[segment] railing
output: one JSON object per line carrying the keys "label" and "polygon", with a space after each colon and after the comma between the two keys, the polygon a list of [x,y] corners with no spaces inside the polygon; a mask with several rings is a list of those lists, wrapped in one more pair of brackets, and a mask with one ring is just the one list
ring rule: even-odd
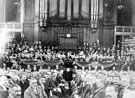
{"label": "railing", "polygon": [[132,38],[134,35],[135,37],[135,26],[115,26],[114,35],[114,44],[116,44],[116,39],[117,41],[116,36],[119,35],[122,37],[122,42],[126,40],[125,37]]}
{"label": "railing", "polygon": [[23,27],[22,23],[11,22],[9,23],[0,23],[0,30],[5,30],[14,31],[18,31],[22,32],[23,28]]}
{"label": "railing", "polygon": [[118,35],[120,34],[120,36],[122,32],[123,34],[121,35],[127,34],[127,33],[132,35],[133,33],[135,36],[135,27],[133,26],[115,26],[115,34]]}

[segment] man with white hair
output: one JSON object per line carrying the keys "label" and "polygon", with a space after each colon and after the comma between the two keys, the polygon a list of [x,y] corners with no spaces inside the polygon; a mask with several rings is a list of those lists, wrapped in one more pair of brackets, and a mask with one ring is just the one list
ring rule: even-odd
{"label": "man with white hair", "polygon": [[11,88],[10,88],[8,92],[9,92],[9,94],[8,98],[22,98],[21,95],[21,87],[19,85],[13,84],[15,85]]}
{"label": "man with white hair", "polygon": [[93,96],[93,98],[105,98],[105,87],[104,83],[102,79],[98,79],[98,77],[96,80],[95,87],[93,87],[92,94],[91,96]]}
{"label": "man with white hair", "polygon": [[41,86],[38,86],[37,81],[35,78],[31,78],[30,80],[30,84],[28,88],[25,90],[24,94],[24,98],[47,98],[47,96],[42,87],[41,89]]}
{"label": "man with white hair", "polygon": [[[113,85],[108,85],[105,90],[105,92],[106,98],[118,98],[118,90],[117,86],[112,84]],[[130,98],[130,97],[129,96],[129,98]]]}

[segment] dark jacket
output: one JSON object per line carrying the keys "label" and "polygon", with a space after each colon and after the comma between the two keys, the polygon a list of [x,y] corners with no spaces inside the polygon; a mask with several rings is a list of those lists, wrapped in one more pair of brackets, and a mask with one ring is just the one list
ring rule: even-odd
{"label": "dark jacket", "polygon": [[95,92],[93,95],[93,98],[106,98],[105,92],[105,88],[102,88],[96,91]]}
{"label": "dark jacket", "polygon": [[45,92],[41,86],[38,86],[37,89],[37,94],[36,94],[31,87],[28,87],[26,91],[25,89],[24,98],[47,98],[47,96]]}
{"label": "dark jacket", "polygon": [[0,98],[7,98],[8,96],[8,91],[6,91],[3,89],[4,88],[0,86]]}
{"label": "dark jacket", "polygon": [[24,83],[23,83],[21,80],[19,84],[21,88],[21,97],[24,98],[24,94],[25,90],[29,87],[29,83],[27,79]]}

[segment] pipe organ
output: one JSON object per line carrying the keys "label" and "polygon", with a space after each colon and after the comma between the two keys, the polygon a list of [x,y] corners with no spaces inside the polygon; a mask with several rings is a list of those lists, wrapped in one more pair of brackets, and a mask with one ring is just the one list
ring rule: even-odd
{"label": "pipe organ", "polygon": [[[51,19],[56,19],[57,17],[57,21],[59,18],[59,20],[64,18],[64,19],[69,21],[75,19],[81,20],[79,19],[89,20],[88,24],[91,25],[91,29],[92,28],[96,27],[97,29],[97,22],[100,14],[100,18],[102,18],[103,14],[103,0],[39,0],[39,8],[40,6],[39,12],[40,16],[39,21],[45,21],[50,18]],[[65,25],[66,23],[68,21],[65,21]],[[84,23],[79,23],[82,24]]]}
{"label": "pipe organ", "polygon": [[[29,25],[31,23],[25,23],[24,25],[24,29],[26,26],[26,30],[24,30],[25,33],[30,32],[29,34],[34,33],[31,30],[33,29],[35,34],[33,34],[34,38],[46,45],[54,45],[67,47],[69,47],[63,44],[65,43],[71,46],[76,46],[73,48],[80,46],[82,46],[85,41],[91,44],[99,40],[101,45],[105,46],[106,45],[112,45],[114,41],[113,40],[113,29],[116,24],[116,8],[115,6],[111,8],[108,6],[113,5],[114,5],[116,1],[114,0],[34,0],[36,1],[34,5],[36,6],[34,10],[33,7],[29,7],[25,9],[25,15],[29,15],[31,17],[25,17],[25,20],[35,20],[34,16],[32,16],[33,11],[35,10],[37,15],[37,11],[38,13],[37,23],[39,27],[39,31],[38,29],[35,30],[30,26]],[[66,35],[70,35],[71,36],[67,40]],[[110,15],[108,18],[109,10],[111,14],[111,18]],[[31,29],[27,30],[28,25]],[[31,13],[28,9],[32,9]],[[38,33],[38,38],[35,37]],[[26,2],[30,1],[32,0],[26,0]],[[72,43],[70,42],[75,41]]]}
{"label": "pipe organ", "polygon": [[[89,43],[95,43],[98,39],[103,46],[105,42],[103,42],[107,40],[102,37],[108,35],[110,38],[110,35],[113,35],[112,28],[115,25],[112,22],[115,16],[115,14],[112,9],[116,9],[114,8],[109,8],[105,5],[111,6],[108,4],[115,4],[115,1],[111,0],[109,0],[109,2],[106,1],[108,0],[39,0],[40,4],[39,5],[40,9],[39,11],[40,15],[39,20],[41,28],[42,27],[46,29],[43,31],[41,30],[39,34],[41,38],[40,38],[42,43],[43,42],[46,44],[51,43],[49,42],[53,43],[57,42],[58,45],[60,45],[65,42],[66,44],[70,45],[71,42],[75,40],[75,43],[72,45],[80,46],[82,45],[84,41],[87,41]],[[109,13],[109,9],[114,15],[111,14],[112,18],[109,17],[110,21],[106,22],[103,22],[107,20],[106,12],[107,13]],[[69,39],[67,39],[62,36],[67,36],[65,35],[69,34],[71,35],[71,39],[67,38]],[[109,26],[108,24],[110,24],[109,30],[108,29],[106,30],[104,29],[104,25]],[[109,45],[110,43],[113,44],[113,38],[112,36],[112,40],[107,43],[105,43]],[[109,34],[110,32],[106,34],[108,31],[111,31],[111,34]],[[44,37],[46,36],[50,36],[50,38],[48,37]],[[64,45],[63,45],[63,46],[67,47]],[[69,31],[71,32],[66,32]]]}

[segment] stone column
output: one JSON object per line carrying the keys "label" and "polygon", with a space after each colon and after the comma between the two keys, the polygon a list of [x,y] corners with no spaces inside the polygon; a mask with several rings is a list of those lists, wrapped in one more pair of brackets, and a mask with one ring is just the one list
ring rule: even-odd
{"label": "stone column", "polygon": [[25,0],[22,0],[20,1],[21,5],[21,11],[20,22],[23,23],[24,22],[24,18],[25,8]]}
{"label": "stone column", "polygon": [[21,4],[21,8],[19,9],[21,9],[20,22],[22,26],[21,38],[23,35],[23,28],[24,20],[25,8],[25,0],[21,0],[20,2]]}

